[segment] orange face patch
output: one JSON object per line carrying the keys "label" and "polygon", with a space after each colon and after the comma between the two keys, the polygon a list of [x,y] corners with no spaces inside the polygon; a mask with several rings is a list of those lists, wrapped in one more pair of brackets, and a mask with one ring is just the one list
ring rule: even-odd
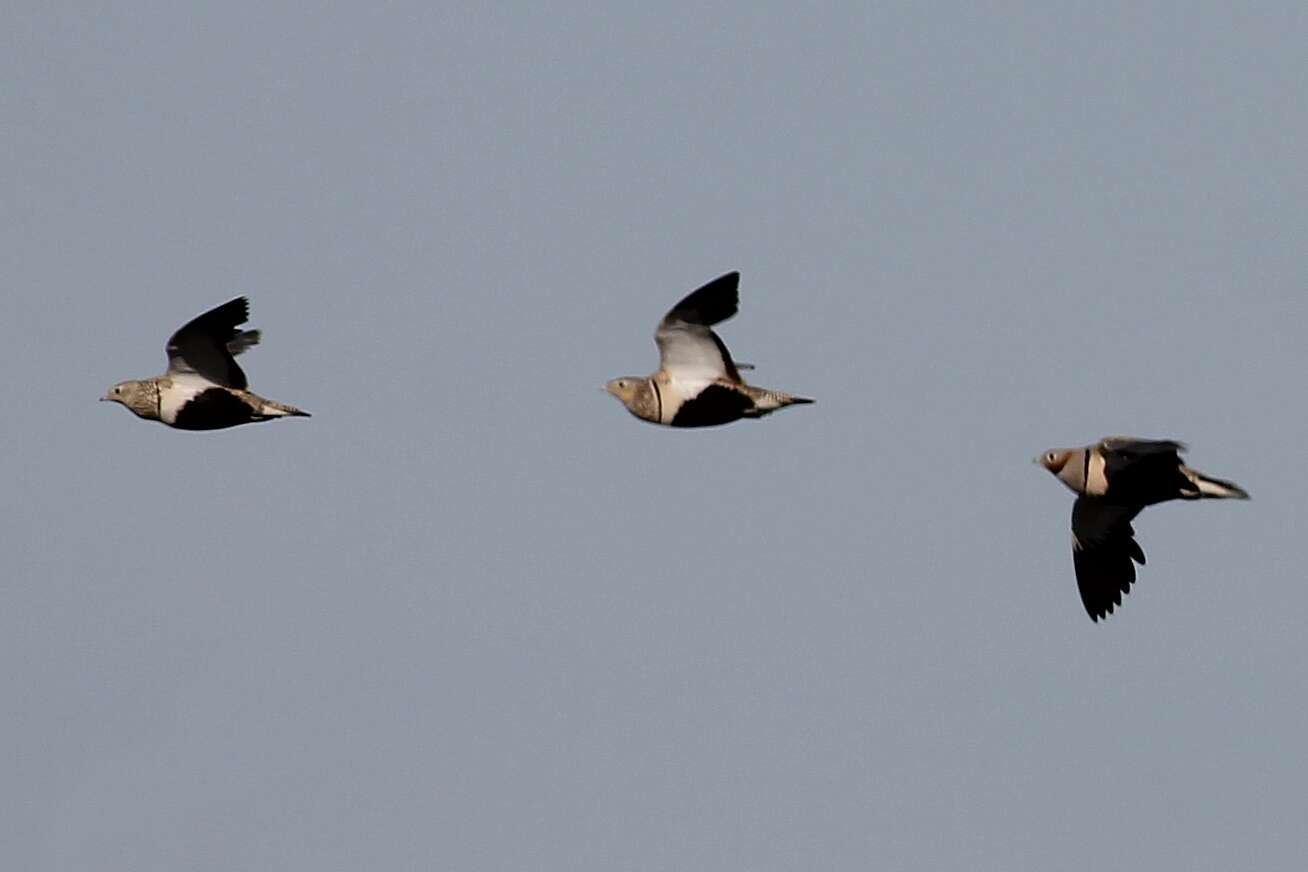
{"label": "orange face patch", "polygon": [[1052,473],[1056,474],[1060,472],[1068,460],[1071,452],[1061,451],[1051,451],[1044,454],[1040,459],[1041,465]]}

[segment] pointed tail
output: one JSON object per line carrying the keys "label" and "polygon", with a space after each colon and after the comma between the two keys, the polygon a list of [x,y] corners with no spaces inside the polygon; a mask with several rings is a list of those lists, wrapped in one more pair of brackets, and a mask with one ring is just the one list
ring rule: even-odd
{"label": "pointed tail", "polygon": [[1190,498],[1222,498],[1249,499],[1249,494],[1237,485],[1231,482],[1207,476],[1187,466],[1183,466],[1182,471],[1188,480],[1193,483],[1198,492]]}
{"label": "pointed tail", "polygon": [[813,399],[792,395],[779,391],[756,388],[749,386],[748,391],[755,404],[754,414],[746,413],[746,417],[759,417],[781,408],[791,405],[814,403]]}
{"label": "pointed tail", "polygon": [[261,398],[262,404],[258,413],[266,417],[279,417],[290,416],[311,417],[310,413],[290,405]]}

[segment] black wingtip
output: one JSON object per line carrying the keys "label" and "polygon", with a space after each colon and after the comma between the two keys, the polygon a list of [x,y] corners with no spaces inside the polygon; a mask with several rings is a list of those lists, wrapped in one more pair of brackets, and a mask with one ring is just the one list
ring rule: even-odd
{"label": "black wingtip", "polygon": [[716,278],[693,291],[681,300],[667,315],[667,319],[684,321],[688,323],[710,326],[725,320],[737,313],[739,300],[738,289],[740,275],[739,271],[731,271]]}
{"label": "black wingtip", "polygon": [[1120,607],[1136,581],[1134,557],[1143,565],[1143,553],[1134,539],[1120,540],[1107,542],[1090,551],[1073,550],[1075,573],[1079,592],[1085,610],[1094,623],[1113,614],[1115,608]]}
{"label": "black wingtip", "polygon": [[220,324],[226,327],[234,328],[238,325],[245,323],[249,318],[250,306],[248,298],[244,296],[238,296],[196,317],[187,326],[201,322],[205,324]]}

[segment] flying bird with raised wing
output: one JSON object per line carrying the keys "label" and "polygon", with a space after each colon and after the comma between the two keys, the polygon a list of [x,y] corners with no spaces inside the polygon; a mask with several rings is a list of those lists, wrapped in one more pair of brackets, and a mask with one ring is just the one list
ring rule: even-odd
{"label": "flying bird with raised wing", "polygon": [[1135,539],[1131,522],[1144,507],[1176,499],[1248,499],[1248,494],[1236,484],[1211,477],[1185,465],[1178,455],[1186,449],[1182,443],[1166,440],[1150,440],[1127,437],[1107,437],[1093,445],[1080,448],[1050,450],[1034,459],[1078,495],[1072,509],[1073,555],[1074,567],[1082,602],[1094,622],[1111,614],[1136,578],[1134,563],[1145,564],[1145,555]]}
{"label": "flying bird with raised wing", "polygon": [[660,354],[660,369],[648,377],[627,376],[610,380],[604,388],[621,402],[634,416],[652,423],[678,427],[704,427],[725,424],[743,418],[759,418],[785,406],[810,403],[814,400],[748,385],[739,372],[753,367],[735,363],[721,338],[710,328],[734,315],[738,309],[739,272],[732,271],[686,295],[661,321],[654,335]]}
{"label": "flying bird with raised wing", "polygon": [[248,390],[248,380],[234,357],[259,343],[261,334],[256,330],[238,330],[248,320],[249,304],[245,297],[238,297],[191,320],[175,332],[167,343],[168,368],[164,375],[146,379],[123,381],[111,387],[102,400],[120,403],[142,419],[158,421],[170,427],[186,430],[214,430],[290,416],[308,417],[309,413],[292,406],[266,399]]}

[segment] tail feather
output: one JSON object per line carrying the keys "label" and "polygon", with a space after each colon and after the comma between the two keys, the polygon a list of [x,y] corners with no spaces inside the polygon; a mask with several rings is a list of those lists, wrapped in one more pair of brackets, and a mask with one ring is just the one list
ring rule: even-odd
{"label": "tail feather", "polygon": [[1183,466],[1182,471],[1186,478],[1195,485],[1197,492],[1192,498],[1222,498],[1249,499],[1249,494],[1237,485],[1232,482],[1214,478],[1205,475],[1187,466]]}
{"label": "tail feather", "polygon": [[286,404],[261,398],[262,402],[259,413],[266,417],[282,417],[287,416],[310,417],[310,413],[296,407]]}
{"label": "tail feather", "polygon": [[759,417],[781,408],[791,405],[814,403],[814,399],[792,395],[779,391],[750,387],[746,389],[756,405],[753,413],[746,413],[746,417]]}

